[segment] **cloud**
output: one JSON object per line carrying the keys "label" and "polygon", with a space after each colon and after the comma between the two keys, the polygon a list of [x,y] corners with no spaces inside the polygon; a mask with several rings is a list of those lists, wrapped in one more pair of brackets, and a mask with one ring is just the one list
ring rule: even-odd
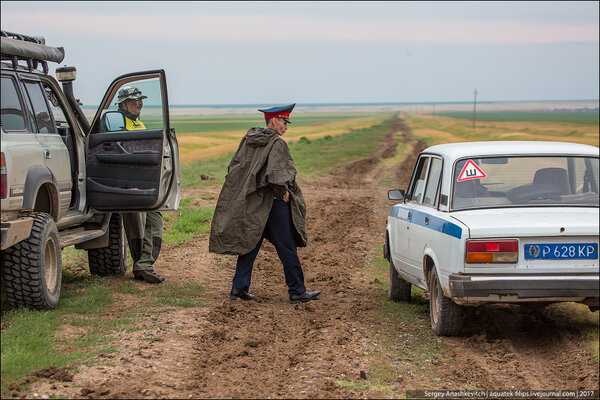
{"label": "cloud", "polygon": [[599,32],[598,23],[576,24],[506,20],[498,21],[467,19],[392,18],[388,17],[371,18],[313,15],[287,15],[262,13],[218,12],[154,12],[120,13],[117,8],[115,11],[90,13],[78,11],[56,11],[32,12],[3,10],[3,29],[34,35],[73,35],[84,38],[103,38],[110,40],[127,37],[147,41],[167,42],[171,41],[205,43],[258,43],[278,45],[289,43],[369,43],[412,44],[541,44],[545,43],[598,42]]}

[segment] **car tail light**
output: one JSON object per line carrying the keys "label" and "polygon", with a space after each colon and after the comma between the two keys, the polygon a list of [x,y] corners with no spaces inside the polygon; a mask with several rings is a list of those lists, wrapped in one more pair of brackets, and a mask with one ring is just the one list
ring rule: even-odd
{"label": "car tail light", "polygon": [[7,186],[7,174],[6,163],[4,153],[0,153],[0,198],[6,198],[8,189]]}
{"label": "car tail light", "polygon": [[481,241],[466,241],[466,263],[516,263],[518,260],[518,240],[507,240]]}

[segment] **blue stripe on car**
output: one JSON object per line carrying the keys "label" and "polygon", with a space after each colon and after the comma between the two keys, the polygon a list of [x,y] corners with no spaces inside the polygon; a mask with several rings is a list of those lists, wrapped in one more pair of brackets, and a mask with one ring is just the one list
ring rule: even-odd
{"label": "blue stripe on car", "polygon": [[[462,228],[455,224],[430,214],[412,209],[409,209],[398,206],[394,206],[390,209],[389,216],[399,219],[440,232],[459,239],[462,237]],[[429,224],[425,224],[425,217],[429,217]],[[408,218],[409,211],[411,214],[411,219]]]}

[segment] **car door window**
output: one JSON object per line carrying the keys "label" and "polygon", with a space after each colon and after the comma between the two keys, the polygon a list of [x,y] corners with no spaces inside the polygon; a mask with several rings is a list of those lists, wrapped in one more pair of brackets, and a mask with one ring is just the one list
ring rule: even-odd
{"label": "car door window", "polygon": [[423,201],[423,205],[436,206],[437,204],[437,196],[439,184],[440,177],[442,168],[442,161],[438,158],[432,157],[430,163],[430,169],[427,180],[427,184]]}
{"label": "car door window", "polygon": [[110,102],[106,104],[98,125],[92,132],[108,132],[118,130],[113,126],[111,127],[110,121],[114,121],[114,113],[119,112],[126,117],[124,130],[145,130],[164,129],[163,113],[162,106],[163,106],[160,82],[159,78],[151,78],[130,82],[124,81],[124,83],[116,87],[112,94]]}
{"label": "car door window", "polygon": [[423,196],[425,188],[425,181],[430,159],[429,157],[421,157],[418,162],[411,186],[410,196],[410,200],[419,203],[423,200]]}
{"label": "car door window", "polygon": [[37,82],[27,82],[25,84],[33,110],[35,118],[34,119],[37,126],[36,132],[43,133],[56,133],[56,128],[53,117],[49,109],[46,101],[46,97],[43,92],[39,83]]}
{"label": "car door window", "polygon": [[16,86],[16,82],[10,77],[6,76],[2,76],[1,85],[2,89],[1,94],[1,121],[3,129],[7,132],[18,131],[26,131],[25,115],[23,106]]}

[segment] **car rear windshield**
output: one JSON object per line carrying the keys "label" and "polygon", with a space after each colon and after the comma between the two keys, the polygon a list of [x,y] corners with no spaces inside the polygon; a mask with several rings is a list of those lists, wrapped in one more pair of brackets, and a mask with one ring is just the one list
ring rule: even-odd
{"label": "car rear windshield", "polygon": [[491,157],[462,159],[455,163],[452,187],[452,210],[463,209],[497,207],[532,206],[599,206],[599,161],[597,157],[577,157],[539,156],[537,157]]}

